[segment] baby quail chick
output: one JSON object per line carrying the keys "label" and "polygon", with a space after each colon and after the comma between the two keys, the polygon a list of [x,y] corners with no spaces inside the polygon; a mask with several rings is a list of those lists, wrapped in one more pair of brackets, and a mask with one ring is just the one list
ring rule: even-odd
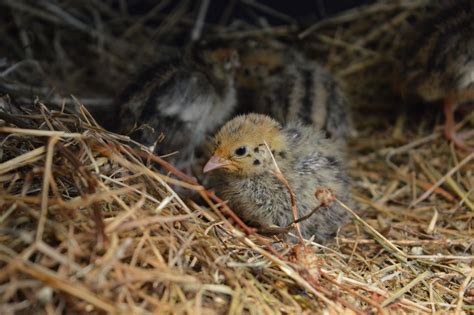
{"label": "baby quail chick", "polygon": [[456,134],[455,128],[454,111],[459,105],[468,104],[473,105],[474,99],[474,0],[462,0],[460,1],[440,1],[437,6],[437,12],[434,16],[423,21],[417,31],[421,36],[413,41],[414,47],[410,47],[406,51],[415,51],[415,55],[408,55],[408,75],[402,87],[403,93],[408,98],[420,98],[426,102],[433,102],[442,101],[446,120],[444,130],[446,137],[454,142],[458,147],[474,152],[474,148],[468,148],[464,143],[461,136]]}
{"label": "baby quail chick", "polygon": [[195,150],[208,134],[212,134],[232,113],[236,104],[236,93],[234,85],[234,72],[238,64],[236,51],[229,49],[216,49],[193,52],[182,59],[172,60],[149,67],[139,75],[138,79],[127,88],[120,99],[120,108],[118,116],[118,131],[122,133],[130,133],[133,139],[147,146],[152,146],[158,141],[154,152],[161,155],[179,151],[172,158],[172,162],[179,168],[189,169],[192,163]]}
{"label": "baby quail chick", "polygon": [[[250,224],[261,226],[275,225],[285,227],[294,221],[288,188],[274,175],[275,168],[272,155],[295,195],[296,203],[300,218],[309,213],[320,204],[315,195],[316,188],[330,188],[341,201],[347,202],[349,198],[350,180],[344,169],[342,158],[339,153],[343,151],[337,144],[326,139],[313,129],[298,123],[291,123],[283,127],[275,120],[265,115],[257,114],[249,114],[236,117],[225,124],[215,136],[215,149],[213,155],[204,167],[204,173],[212,171],[210,178],[211,185],[219,196],[228,201],[230,206],[242,219]],[[346,221],[346,211],[333,202],[329,207],[319,209],[316,213],[300,223],[301,231],[305,238],[315,237],[318,242],[325,242],[334,236],[338,228]]]}
{"label": "baby quail chick", "polygon": [[241,113],[254,112],[269,115],[283,124],[293,121],[298,121],[326,132],[328,136],[346,139],[351,130],[351,118],[347,102],[337,83],[327,71],[317,63],[306,58],[298,52],[287,47],[267,44],[262,47],[248,47],[243,51],[239,51],[241,66],[237,72],[237,80],[239,105],[243,105]]}

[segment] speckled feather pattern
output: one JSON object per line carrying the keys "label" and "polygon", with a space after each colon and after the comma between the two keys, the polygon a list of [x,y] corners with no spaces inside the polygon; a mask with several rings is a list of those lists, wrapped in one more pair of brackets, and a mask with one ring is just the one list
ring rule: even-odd
{"label": "speckled feather pattern", "polygon": [[[279,141],[274,140],[272,135],[255,126],[254,134],[248,142],[255,145],[250,145],[249,158],[261,161],[261,165],[255,166],[264,169],[250,174],[243,174],[236,172],[216,171],[211,178],[211,184],[215,189],[218,195],[229,202],[230,207],[243,219],[251,224],[264,225],[275,225],[283,227],[293,222],[293,217],[288,189],[284,185],[272,172],[273,168],[273,163],[267,154],[266,146],[260,146],[264,141],[269,144],[278,165],[295,194],[297,207],[300,217],[310,212],[320,204],[314,195],[316,189],[321,187],[330,188],[341,201],[348,203],[350,191],[350,179],[346,172],[343,153],[344,149],[336,141],[326,139],[323,135],[311,128],[300,123],[289,123],[286,127],[272,129]],[[347,220],[346,211],[334,202],[330,207],[321,209],[307,220],[300,224],[304,238],[314,237],[317,242],[325,242],[334,237],[337,230]],[[238,142],[225,134],[229,131],[228,125],[235,124],[235,120],[242,119],[238,117],[222,128],[216,139],[221,147],[227,145],[222,143],[229,137],[232,144]],[[244,131],[239,136],[245,139],[246,135]],[[265,135],[266,139],[257,135]],[[251,131],[252,126],[246,126]],[[234,130],[234,134],[240,131]],[[244,139],[239,143],[245,143]]]}

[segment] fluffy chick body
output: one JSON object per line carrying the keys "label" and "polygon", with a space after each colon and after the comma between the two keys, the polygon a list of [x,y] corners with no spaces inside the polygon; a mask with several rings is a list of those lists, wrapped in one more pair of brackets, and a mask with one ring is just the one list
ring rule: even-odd
{"label": "fluffy chick body", "polygon": [[[285,227],[294,221],[288,188],[274,175],[275,168],[272,155],[295,195],[296,205],[300,218],[314,209],[321,203],[315,197],[315,190],[322,187],[331,189],[342,202],[349,202],[350,181],[343,164],[342,149],[337,143],[328,140],[312,128],[305,126],[300,123],[290,123],[284,127],[268,116],[257,114],[250,114],[236,117],[223,126],[215,137],[215,150],[213,156],[206,165],[204,172],[212,171],[210,178],[211,185],[219,196],[228,201],[231,208],[244,220],[250,224]],[[334,203],[328,207],[320,209],[308,219],[300,223],[302,233],[305,238],[315,237],[318,242],[325,242],[333,237],[346,218],[346,211]]]}
{"label": "fluffy chick body", "polygon": [[330,136],[345,139],[352,130],[351,116],[347,101],[337,83],[327,70],[316,62],[308,59],[293,49],[273,43],[265,43],[258,45],[249,43],[245,49],[239,51],[241,66],[237,72],[238,97],[242,113],[254,112],[269,115],[283,124],[293,121],[298,121],[324,131]]}
{"label": "fluffy chick body", "polygon": [[412,45],[406,48],[406,57],[408,68],[402,68],[407,75],[402,88],[403,95],[409,100],[420,99],[425,102],[435,102],[442,101],[444,104],[446,120],[445,132],[447,137],[461,147],[466,148],[462,142],[455,134],[453,112],[462,103],[474,103],[474,2],[469,0],[459,1],[440,1],[435,5],[434,12],[429,18],[422,19],[416,29],[418,35],[411,40]]}
{"label": "fluffy chick body", "polygon": [[199,52],[174,60],[169,60],[149,67],[139,74],[136,80],[126,88],[119,101],[119,108],[117,128],[119,132],[130,134],[133,139],[147,146],[153,146],[158,141],[154,151],[158,154],[167,154],[179,151],[170,159],[177,167],[188,169],[193,162],[195,150],[203,141],[207,135],[212,134],[232,113],[236,104],[236,91],[234,85],[234,71],[238,64],[236,52],[229,49],[217,49]]}

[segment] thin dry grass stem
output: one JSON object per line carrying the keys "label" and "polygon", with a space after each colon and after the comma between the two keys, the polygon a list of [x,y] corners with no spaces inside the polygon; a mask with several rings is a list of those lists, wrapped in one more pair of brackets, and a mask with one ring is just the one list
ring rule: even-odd
{"label": "thin dry grass stem", "polygon": [[407,261],[406,254],[403,252],[376,230],[365,221],[346,205],[342,202],[336,198],[336,202],[345,209],[355,218],[357,222],[361,223],[368,233],[370,233],[380,244],[398,259],[405,264]]}
{"label": "thin dry grass stem", "polygon": [[436,188],[443,184],[447,179],[455,173],[463,166],[469,162],[474,158],[474,153],[471,153],[467,156],[453,168],[437,181],[430,189],[426,191],[419,197],[410,204],[410,207],[413,207],[430,196]]}
{"label": "thin dry grass stem", "polygon": [[334,279],[326,273],[322,272],[322,276],[326,278],[329,281],[336,286],[337,286],[343,290],[348,292],[352,295],[362,300],[368,304],[374,306],[377,310],[379,314],[383,314],[385,312],[384,311],[381,305],[375,301],[371,300],[370,298],[366,297],[347,286],[337,282],[338,281]]}
{"label": "thin dry grass stem", "polygon": [[427,4],[427,0],[417,0],[413,1],[402,1],[398,3],[388,3],[383,1],[377,2],[372,5],[368,5],[348,10],[332,18],[320,21],[311,26],[299,34],[297,38],[302,39],[319,29],[327,26],[332,24],[337,25],[346,23],[350,22],[354,20],[359,21],[363,21],[367,16],[371,16],[388,11],[392,11],[398,9],[407,9],[409,10],[418,8]]}
{"label": "thin dry grass stem", "polygon": [[192,41],[196,41],[200,39],[202,31],[204,24],[205,17],[209,6],[210,0],[201,0],[201,4],[196,21],[195,26],[192,31],[191,35],[191,39]]}
{"label": "thin dry grass stem", "polygon": [[47,269],[35,264],[25,261],[12,261],[13,268],[41,281],[45,284],[51,287],[65,292],[82,300],[83,300],[100,309],[109,313],[116,313],[117,309],[111,302],[97,297],[93,292],[84,287],[66,280],[63,278]]}
{"label": "thin dry grass stem", "polygon": [[471,267],[467,274],[467,275],[459,288],[459,291],[456,305],[455,312],[456,315],[461,314],[462,310],[462,307],[464,303],[464,298],[465,292],[469,284],[473,285],[471,281],[474,276],[474,268]]}
{"label": "thin dry grass stem", "polygon": [[39,218],[36,236],[37,241],[41,240],[43,236],[44,229],[48,208],[49,194],[49,190],[51,178],[51,172],[53,159],[54,149],[55,144],[57,143],[59,139],[57,136],[52,136],[49,140],[46,152],[46,155],[44,171],[42,187],[40,220]]}
{"label": "thin dry grass stem", "polygon": [[395,301],[397,299],[410,290],[417,284],[423,280],[429,275],[429,271],[426,271],[419,275],[404,287],[397,291],[391,296],[384,301],[380,306],[384,307]]}
{"label": "thin dry grass stem", "polygon": [[304,239],[302,235],[301,230],[298,219],[299,217],[298,210],[296,206],[296,202],[295,195],[289,184],[287,180],[281,171],[275,159],[267,142],[263,140],[267,150],[271,157],[275,168],[274,174],[277,178],[280,181],[284,184],[287,189],[290,196],[290,200],[291,208],[293,215],[294,222],[300,242],[300,243],[304,248]]}
{"label": "thin dry grass stem", "polygon": [[272,16],[282,20],[288,23],[296,23],[295,19],[288,15],[278,11],[269,6],[266,5],[258,2],[254,0],[242,0],[242,2],[248,5],[260,10],[264,12],[270,16]]}
{"label": "thin dry grass stem", "polygon": [[42,136],[49,137],[53,136],[69,138],[78,138],[82,137],[82,135],[75,133],[70,133],[58,131],[36,130],[27,129],[23,129],[4,127],[0,127],[0,133],[15,134],[29,135],[36,136]]}

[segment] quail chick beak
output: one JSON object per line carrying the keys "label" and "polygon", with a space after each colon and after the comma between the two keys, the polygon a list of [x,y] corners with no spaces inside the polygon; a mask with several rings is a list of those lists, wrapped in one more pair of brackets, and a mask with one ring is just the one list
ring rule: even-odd
{"label": "quail chick beak", "polygon": [[203,173],[207,173],[207,172],[220,168],[224,168],[231,164],[231,161],[228,160],[220,157],[216,155],[213,155],[208,161],[204,167],[203,169]]}

